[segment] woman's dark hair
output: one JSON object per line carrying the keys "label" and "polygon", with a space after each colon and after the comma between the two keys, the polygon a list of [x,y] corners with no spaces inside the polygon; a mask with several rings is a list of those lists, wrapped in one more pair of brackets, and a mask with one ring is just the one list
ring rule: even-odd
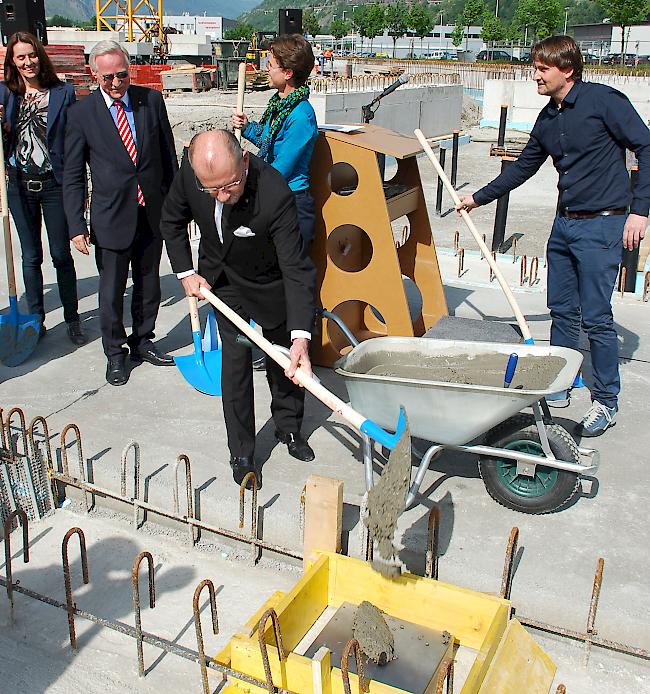
{"label": "woman's dark hair", "polygon": [[281,36],[273,40],[270,44],[269,49],[282,69],[290,69],[294,72],[292,78],[295,87],[299,87],[305,84],[314,68],[315,60],[311,45],[301,34],[290,34]]}
{"label": "woman's dark hair", "polygon": [[534,45],[531,51],[531,56],[532,60],[561,69],[573,68],[572,78],[576,81],[582,79],[583,63],[582,55],[579,48],[573,38],[565,35],[559,35],[546,38]]}
{"label": "woman's dark hair", "polygon": [[39,71],[37,76],[40,86],[48,88],[56,85],[60,81],[56,74],[54,67],[41,42],[32,34],[25,32],[16,32],[10,38],[7,44],[4,65],[4,80],[8,89],[13,92],[21,95],[25,93],[25,84],[13,61],[13,54],[14,46],[18,43],[26,43],[31,45],[34,49],[39,60]]}

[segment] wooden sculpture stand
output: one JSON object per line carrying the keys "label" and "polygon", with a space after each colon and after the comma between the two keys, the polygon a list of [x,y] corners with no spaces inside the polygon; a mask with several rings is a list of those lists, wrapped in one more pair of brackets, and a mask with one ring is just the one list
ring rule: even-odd
{"label": "wooden sculpture stand", "polygon": [[[319,304],[341,317],[359,340],[382,336],[420,336],[448,312],[416,158],[421,149],[417,140],[377,126],[365,125],[363,132],[348,134],[329,132],[321,133],[315,147],[311,168],[312,193],[316,203],[316,226],[312,255],[318,272],[317,287]],[[330,321],[322,320],[319,334],[313,337],[311,354],[314,363],[329,367],[349,349],[349,344],[337,326]],[[403,190],[387,198],[381,181],[377,153],[394,157],[398,164],[397,174],[386,183],[394,188],[402,185]],[[422,296],[422,311],[411,316],[403,276],[414,282]],[[391,222],[405,215],[408,220],[409,233],[405,241],[394,238]]]}

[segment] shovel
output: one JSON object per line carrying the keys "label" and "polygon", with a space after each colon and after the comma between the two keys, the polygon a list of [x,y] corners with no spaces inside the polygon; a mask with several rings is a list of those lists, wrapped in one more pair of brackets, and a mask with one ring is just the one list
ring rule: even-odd
{"label": "shovel", "polygon": [[[245,76],[246,68],[246,61],[239,63],[238,72],[238,82],[237,107],[237,113],[243,113],[245,87],[246,75]],[[236,138],[241,144],[241,129],[237,128],[234,132]]]}
{"label": "shovel", "polygon": [[196,297],[187,297],[192,330],[194,350],[193,354],[184,356],[174,357],[174,361],[180,372],[187,382],[200,392],[207,395],[218,396],[222,395],[221,386],[222,350],[217,350],[205,352],[202,350],[201,331]]}
{"label": "shovel", "polygon": [[32,314],[20,314],[18,310],[14,264],[9,215],[3,146],[0,141],[0,199],[5,248],[5,255],[8,281],[9,309],[8,313],[0,316],[0,361],[6,366],[13,367],[17,366],[26,360],[34,350],[38,342],[41,325],[41,320],[39,316]]}

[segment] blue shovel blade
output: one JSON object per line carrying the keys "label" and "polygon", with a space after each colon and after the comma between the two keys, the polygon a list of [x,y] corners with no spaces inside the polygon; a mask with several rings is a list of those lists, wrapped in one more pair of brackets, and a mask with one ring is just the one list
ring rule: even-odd
{"label": "blue shovel blade", "polygon": [[174,361],[185,380],[198,391],[210,396],[221,396],[222,351],[201,352],[201,336],[198,332],[193,334],[195,352],[189,355],[174,357]]}
{"label": "blue shovel blade", "polygon": [[4,315],[0,315],[0,360],[5,366],[14,367],[24,362],[33,352],[38,342],[41,323],[40,317],[33,314],[19,314],[16,297],[9,296],[9,311]]}

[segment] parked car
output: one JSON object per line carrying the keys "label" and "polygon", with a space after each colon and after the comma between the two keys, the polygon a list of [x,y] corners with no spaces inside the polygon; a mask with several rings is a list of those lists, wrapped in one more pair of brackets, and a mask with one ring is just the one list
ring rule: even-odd
{"label": "parked car", "polygon": [[634,54],[625,54],[623,61],[621,59],[621,53],[610,53],[603,58],[602,63],[604,65],[619,66],[622,64],[627,67],[632,67],[636,66],[637,62],[637,56]]}
{"label": "parked car", "polygon": [[478,61],[507,61],[512,62],[512,56],[505,51],[496,49],[492,50],[482,50],[477,54],[476,59]]}

